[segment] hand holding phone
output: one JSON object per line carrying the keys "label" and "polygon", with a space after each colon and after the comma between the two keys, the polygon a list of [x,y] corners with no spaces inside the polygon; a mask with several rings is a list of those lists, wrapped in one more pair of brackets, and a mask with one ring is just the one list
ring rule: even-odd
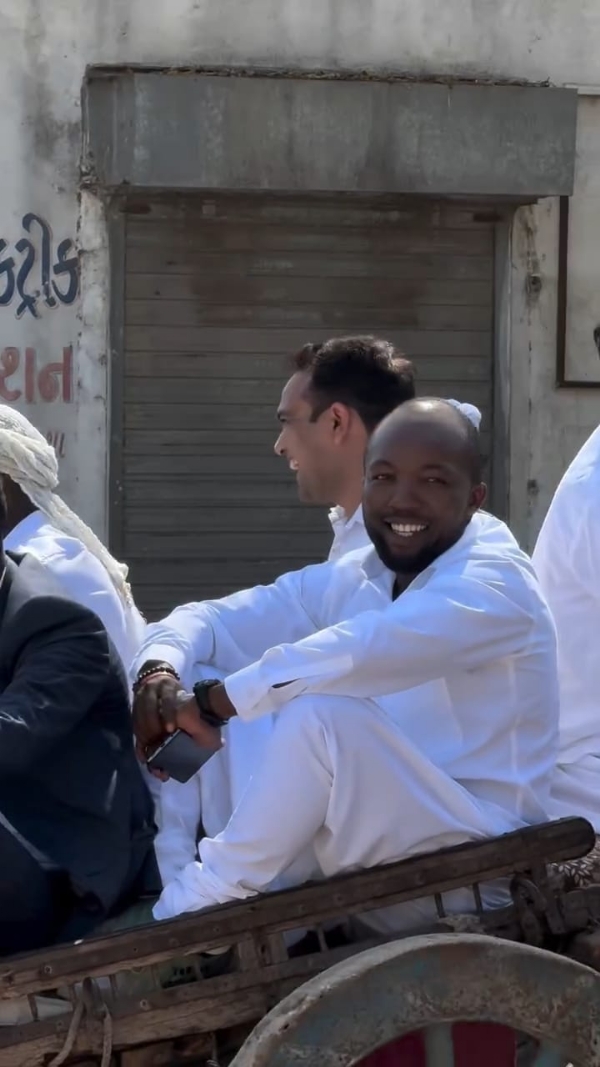
{"label": "hand holding phone", "polygon": [[190,780],[193,776],[219,749],[202,747],[196,743],[190,735],[179,729],[167,737],[154,751],[147,759],[147,765],[149,769],[161,772],[183,784]]}

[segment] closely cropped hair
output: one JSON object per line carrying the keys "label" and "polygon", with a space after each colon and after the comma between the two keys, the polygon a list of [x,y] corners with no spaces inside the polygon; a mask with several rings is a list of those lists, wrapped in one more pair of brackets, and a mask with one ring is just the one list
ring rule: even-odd
{"label": "closely cropped hair", "polygon": [[356,337],[334,338],[321,344],[306,344],[293,358],[294,371],[309,372],[311,379],[310,392],[313,399],[312,419],[316,420],[333,403],[341,403],[356,411],[368,431],[372,432],[382,419],[398,406],[416,395],[413,364],[395,349],[391,342],[373,337]]}
{"label": "closely cropped hair", "polygon": [[483,480],[484,474],[485,458],[482,451],[480,432],[478,428],[456,403],[443,398],[431,397],[421,397],[418,399],[445,403],[452,407],[453,411],[465,430],[466,443],[470,464],[470,471],[473,485],[479,485]]}

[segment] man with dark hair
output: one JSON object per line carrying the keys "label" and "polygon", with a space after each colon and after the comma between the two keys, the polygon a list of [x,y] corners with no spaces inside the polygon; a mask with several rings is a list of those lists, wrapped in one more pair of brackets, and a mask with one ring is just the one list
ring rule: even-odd
{"label": "man with dark hair", "polygon": [[[277,414],[282,428],[275,444],[276,453],[285,458],[296,475],[300,499],[306,503],[332,506],[329,516],[334,532],[334,539],[329,556],[330,561],[368,544],[361,507],[364,456],[369,437],[383,418],[400,405],[415,397],[415,376],[412,364],[387,340],[368,336],[334,338],[322,344],[306,344],[292,361],[293,373],[283,390]],[[465,413],[477,420],[478,410],[465,405]]]}
{"label": "man with dark hair", "polygon": [[[153,805],[135,758],[127,681],[122,664],[99,619],[87,608],[67,599],[47,567],[32,555],[6,554],[0,544],[0,955],[38,948],[59,939],[81,937],[98,925],[104,917],[135,900],[147,875],[154,879],[147,888],[156,888]],[[6,504],[0,492],[0,523],[6,522]]]}
{"label": "man with dark hair", "polygon": [[332,506],[329,517],[335,533],[329,559],[338,558],[346,552],[363,546],[366,539],[360,504],[364,453],[369,436],[380,421],[397,406],[415,396],[414,370],[411,363],[400,354],[389,341],[370,337],[333,338],[322,344],[306,344],[292,360],[293,373],[283,390],[277,414],[282,429],[275,444],[276,453],[285,458],[296,475],[300,499],[306,503]]}
{"label": "man with dark hair", "polygon": [[[363,504],[371,547],[341,559],[284,575],[272,585],[248,590],[212,603],[185,605],[160,624],[150,625],[140,659],[143,677],[134,708],[135,731],[142,751],[178,727],[217,752],[229,732],[277,712],[257,773],[252,777],[224,832],[200,842],[199,857],[176,869],[153,913],[160,919],[272,888],[278,878],[285,884],[389,862],[405,856],[499,834],[546,819],[557,743],[558,693],[555,630],[530,564],[503,522],[479,510],[485,498],[477,438],[465,417],[443,400],[417,400],[403,405],[378,426],[367,449]],[[436,916],[433,901],[418,901],[364,918],[391,931]],[[185,695],[186,682],[198,661],[223,669]],[[503,903],[503,887],[485,887],[486,904]],[[448,897],[451,908],[471,907],[461,891]]]}

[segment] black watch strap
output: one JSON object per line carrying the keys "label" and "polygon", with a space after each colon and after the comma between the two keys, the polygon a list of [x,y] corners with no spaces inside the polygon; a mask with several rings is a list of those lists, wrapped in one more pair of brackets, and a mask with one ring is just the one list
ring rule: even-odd
{"label": "black watch strap", "polygon": [[220,679],[208,679],[196,683],[193,687],[193,694],[197,704],[202,720],[211,726],[219,729],[226,725],[226,720],[222,719],[211,710],[209,700],[209,690],[215,686],[221,684]]}

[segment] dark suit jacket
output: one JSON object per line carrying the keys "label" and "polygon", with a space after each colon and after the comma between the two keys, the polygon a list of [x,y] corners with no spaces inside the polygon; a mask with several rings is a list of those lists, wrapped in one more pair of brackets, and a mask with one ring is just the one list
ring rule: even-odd
{"label": "dark suit jacket", "polygon": [[134,894],[146,863],[153,862],[153,805],[134,753],[127,685],[121,662],[98,618],[90,610],[65,598],[51,574],[33,556],[7,557],[7,570],[0,592],[0,811],[25,840],[67,874],[85,912],[93,916],[90,926]]}

